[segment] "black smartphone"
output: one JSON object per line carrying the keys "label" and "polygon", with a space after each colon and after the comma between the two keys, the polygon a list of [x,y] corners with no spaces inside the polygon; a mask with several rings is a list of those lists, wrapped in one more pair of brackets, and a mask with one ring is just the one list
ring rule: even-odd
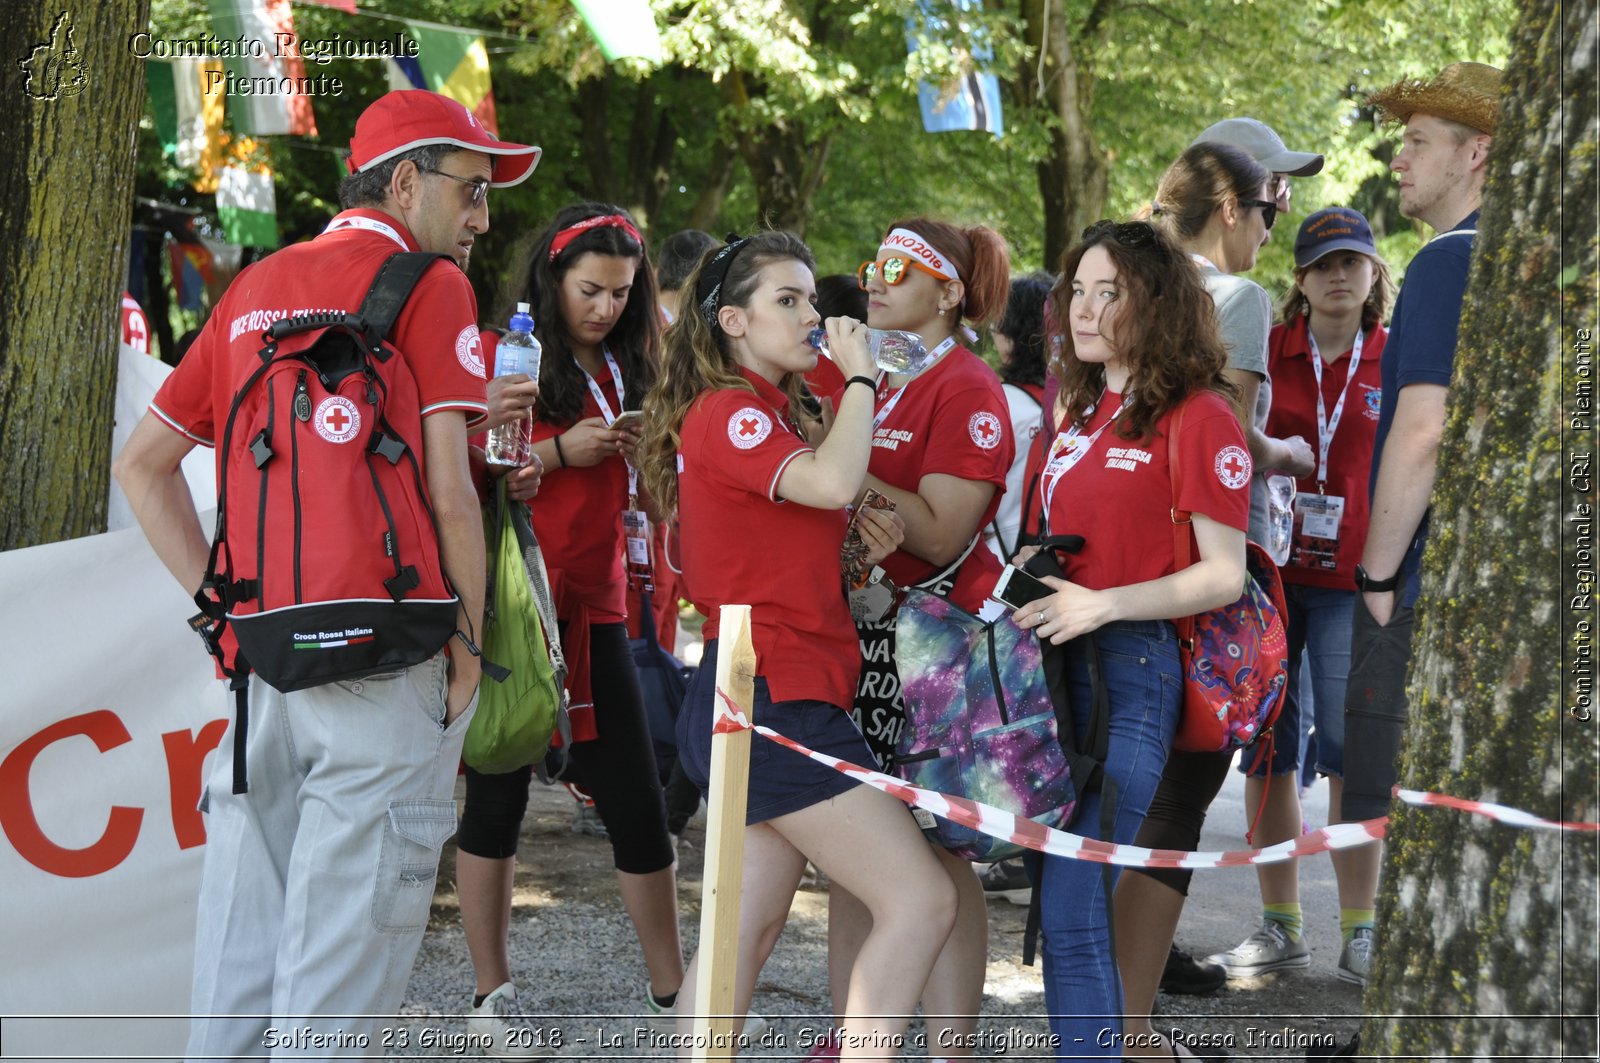
{"label": "black smartphone", "polygon": [[1047,597],[1054,593],[1052,589],[1037,578],[1023,570],[1008,564],[1003,570],[992,596],[1014,607],[1021,607],[1033,602]]}

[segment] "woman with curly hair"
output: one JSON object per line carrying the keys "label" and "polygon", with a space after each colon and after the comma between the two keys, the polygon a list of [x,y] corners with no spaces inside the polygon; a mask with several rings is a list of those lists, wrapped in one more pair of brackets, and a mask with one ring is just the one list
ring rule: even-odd
{"label": "woman with curly hair", "polygon": [[[807,338],[818,325],[811,253],[792,233],[767,232],[731,242],[707,255],[685,292],[683,312],[668,332],[661,379],[650,396],[639,465],[654,499],[679,515],[684,573],[705,621],[705,653],[678,723],[680,756],[691,778],[708,789],[721,605],[748,604],[756,661],[753,718],[804,745],[857,764],[871,760],[866,743],[848,716],[859,664],[840,571],[847,507],[860,491],[867,470],[874,387],[864,325],[848,317],[827,320],[830,351],[847,377],[826,439],[809,444],[801,380],[818,358]],[[843,1060],[894,1058],[920,989],[955,918],[955,893],[903,806],[889,796],[757,735],[751,752],[734,1010],[747,1012],[759,971],[776,942],[808,859],[865,903],[871,919],[851,972],[841,1044]],[[872,561],[881,560],[901,542],[899,517],[865,508],[855,515]],[[679,1033],[692,1032],[692,1001],[685,997],[679,1013]]]}
{"label": "woman with curly hair", "polygon": [[[1122,843],[1133,842],[1166,760],[1183,698],[1174,619],[1216,608],[1236,598],[1243,580],[1250,462],[1233,403],[1237,393],[1224,375],[1226,356],[1206,289],[1188,255],[1148,222],[1100,222],[1063,259],[1060,284],[1052,295],[1054,321],[1066,332],[1071,351],[1053,367],[1063,382],[1054,411],[1060,430],[1049,445],[1035,500],[1047,516],[1049,534],[1083,536],[1081,552],[1061,556],[1065,579],[1045,578],[1055,593],[1015,611],[1015,622],[1066,648],[1072,706],[1081,743],[1086,742],[1093,691],[1087,633],[1095,633],[1108,707],[1109,741],[1103,790],[1083,796],[1075,829],[1090,837]],[[1047,1009],[1064,1053],[1133,1054],[1119,1032],[1124,1008],[1107,915],[1107,892],[1118,873],[1108,867],[1046,855],[1038,884]],[[1178,571],[1171,527],[1175,479],[1182,481],[1176,508],[1191,511],[1197,562]]]}

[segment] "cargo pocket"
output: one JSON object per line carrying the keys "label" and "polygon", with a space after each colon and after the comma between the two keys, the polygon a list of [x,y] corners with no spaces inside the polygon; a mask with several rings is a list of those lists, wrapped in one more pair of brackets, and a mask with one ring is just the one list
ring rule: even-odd
{"label": "cargo pocket", "polygon": [[456,813],[454,800],[408,800],[391,802],[378,864],[372,913],[375,926],[382,931],[416,931],[426,926],[438,870],[442,845],[456,830]]}

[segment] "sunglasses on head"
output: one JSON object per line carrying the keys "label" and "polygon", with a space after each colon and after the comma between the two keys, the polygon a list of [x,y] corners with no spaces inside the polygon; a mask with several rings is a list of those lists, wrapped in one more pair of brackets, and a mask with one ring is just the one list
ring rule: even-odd
{"label": "sunglasses on head", "polygon": [[1278,207],[1276,201],[1246,199],[1240,198],[1239,203],[1241,208],[1262,207],[1264,227],[1269,230],[1273,228],[1278,211]]}
{"label": "sunglasses on head", "polygon": [[902,255],[892,255],[876,261],[863,262],[858,268],[857,276],[859,288],[866,289],[879,275],[887,286],[899,285],[908,275],[908,268],[920,270],[942,282],[948,278],[910,257]]}
{"label": "sunglasses on head", "polygon": [[490,187],[490,182],[482,177],[474,178],[466,178],[455,175],[436,168],[419,168],[423,172],[445,177],[468,186],[472,189],[472,196],[471,203],[474,210],[480,207],[485,200]]}

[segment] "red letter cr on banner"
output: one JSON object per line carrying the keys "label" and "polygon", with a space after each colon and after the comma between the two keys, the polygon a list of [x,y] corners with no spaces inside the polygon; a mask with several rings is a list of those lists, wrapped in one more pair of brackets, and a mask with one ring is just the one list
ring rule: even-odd
{"label": "red letter cr on banner", "polygon": [[90,877],[107,871],[124,861],[135,846],[144,810],[125,806],[112,806],[106,828],[99,840],[82,849],[68,849],[55,844],[42,831],[35,816],[30,795],[29,778],[34,761],[44,749],[58,741],[75,736],[88,736],[102,753],[131,741],[131,736],[115,712],[98,710],[53,723],[17,746],[0,764],[0,826],[18,852],[41,870],[64,877]]}

